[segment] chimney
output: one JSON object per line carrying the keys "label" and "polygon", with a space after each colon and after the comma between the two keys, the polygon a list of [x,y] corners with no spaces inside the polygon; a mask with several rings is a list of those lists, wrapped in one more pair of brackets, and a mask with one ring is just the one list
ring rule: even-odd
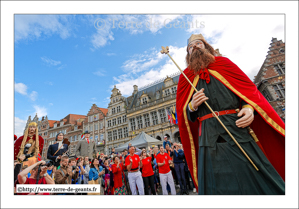
{"label": "chimney", "polygon": [[133,86],[134,90],[133,94],[136,94],[138,91],[138,87],[139,86],[135,85]]}

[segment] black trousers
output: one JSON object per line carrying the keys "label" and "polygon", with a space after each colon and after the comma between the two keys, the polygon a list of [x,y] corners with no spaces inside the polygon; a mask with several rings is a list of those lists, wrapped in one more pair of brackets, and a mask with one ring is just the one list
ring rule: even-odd
{"label": "black trousers", "polygon": [[156,194],[154,186],[154,175],[146,177],[143,177],[144,187],[145,192],[144,190],[145,195],[149,195],[148,185],[149,186],[150,186],[152,194],[155,195],[156,195]]}

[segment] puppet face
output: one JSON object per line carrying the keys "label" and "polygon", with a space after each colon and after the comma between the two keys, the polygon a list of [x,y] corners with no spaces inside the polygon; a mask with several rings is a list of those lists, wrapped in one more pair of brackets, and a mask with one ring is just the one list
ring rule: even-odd
{"label": "puppet face", "polygon": [[205,47],[204,43],[200,40],[195,40],[191,42],[188,46],[189,55],[190,54],[192,54],[193,50],[198,49],[198,48],[205,49]]}
{"label": "puppet face", "polygon": [[34,126],[30,126],[28,129],[28,133],[30,134],[34,134],[36,130],[36,127]]}
{"label": "puppet face", "polygon": [[90,134],[86,133],[88,134],[84,134],[85,138],[90,138]]}
{"label": "puppet face", "polygon": [[63,133],[60,133],[57,137],[57,141],[62,141],[64,137]]}

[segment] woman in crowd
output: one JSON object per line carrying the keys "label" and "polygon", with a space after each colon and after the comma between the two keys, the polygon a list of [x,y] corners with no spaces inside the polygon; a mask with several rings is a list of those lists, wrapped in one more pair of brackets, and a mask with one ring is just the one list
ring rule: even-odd
{"label": "woman in crowd", "polygon": [[140,168],[142,168],[142,176],[144,184],[145,195],[149,195],[149,192],[148,187],[152,188],[151,189],[151,193],[154,195],[156,195],[156,193],[154,185],[154,174],[152,166],[152,162],[154,158],[149,156],[144,149],[141,153],[140,156]]}
{"label": "woman in crowd", "polygon": [[98,180],[99,177],[104,174],[104,172],[100,172],[99,167],[99,163],[98,158],[97,160],[96,158],[92,160],[89,172],[89,181],[94,180]]}
{"label": "woman in crowd", "polygon": [[109,160],[106,158],[104,158],[104,164],[102,160],[100,160],[100,165],[105,169],[103,170],[105,173],[104,180],[105,184],[104,195],[112,195],[114,194],[113,187],[113,173],[111,168],[109,164]]}
{"label": "woman in crowd", "polygon": [[114,183],[114,195],[125,195],[127,194],[125,184],[123,166],[118,156],[114,156],[113,159],[114,164],[112,166],[113,177]]}

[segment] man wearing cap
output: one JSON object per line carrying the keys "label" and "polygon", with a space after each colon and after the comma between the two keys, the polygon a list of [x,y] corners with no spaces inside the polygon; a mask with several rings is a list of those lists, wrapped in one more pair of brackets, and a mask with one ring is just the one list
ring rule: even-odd
{"label": "man wearing cap", "polygon": [[86,131],[84,133],[84,138],[78,142],[77,146],[76,147],[76,156],[88,156],[89,159],[93,159],[97,154],[96,146],[95,141],[90,139],[90,132]]}
{"label": "man wearing cap", "polygon": [[22,164],[25,165],[25,164],[29,166],[30,166],[38,161],[37,160],[38,154],[42,154],[43,147],[44,143],[44,139],[40,136],[38,134],[38,128],[37,123],[33,122],[32,122],[30,123],[29,123],[28,127],[25,131],[24,135],[18,138],[14,143],[14,160],[18,160],[21,161],[19,157],[24,154],[25,145],[30,146],[28,150],[27,154],[31,154],[32,152],[33,157],[28,158],[28,161],[26,161]]}
{"label": "man wearing cap", "polygon": [[[210,195],[229,194],[237,195],[244,194],[254,195],[259,194],[285,194],[284,173],[284,123],[249,78],[232,62],[228,58],[222,57],[207,43],[201,33],[190,37],[188,41],[186,61],[189,66],[183,71],[199,92],[195,92],[187,80],[182,74],[179,79],[176,102],[178,117],[178,123],[182,142],[185,148],[185,154],[190,172],[198,190],[198,194],[206,194]],[[206,101],[255,164],[259,170],[255,169],[211,112],[204,103]],[[249,126],[253,129],[258,139],[254,138],[247,132]]]}

